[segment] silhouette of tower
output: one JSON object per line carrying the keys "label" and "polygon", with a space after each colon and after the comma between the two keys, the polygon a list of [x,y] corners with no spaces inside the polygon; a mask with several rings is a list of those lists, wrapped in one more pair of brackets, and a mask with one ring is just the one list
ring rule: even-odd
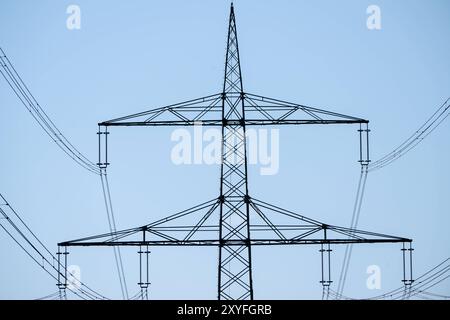
{"label": "silhouette of tower", "polygon": [[[325,110],[248,93],[243,88],[234,7],[231,3],[228,31],[224,81],[221,93],[179,103],[99,123],[99,137],[100,141],[99,166],[103,171],[108,166],[107,147],[108,128],[126,126],[192,126],[200,123],[204,126],[219,126],[222,131],[222,154],[219,196],[211,200],[144,226],[58,243],[65,253],[68,247],[83,246],[136,246],[141,248],[140,253],[148,253],[148,246],[217,246],[219,250],[218,273],[218,300],[253,299],[251,246],[274,245],[319,245],[322,259],[322,286],[327,287],[331,285],[330,262],[331,245],[361,243],[412,243],[410,239],[326,224],[249,196],[247,164],[246,126],[353,124],[359,125],[360,141],[360,162],[363,167],[369,165],[368,138],[368,120]],[[149,284],[148,279],[139,282]]]}

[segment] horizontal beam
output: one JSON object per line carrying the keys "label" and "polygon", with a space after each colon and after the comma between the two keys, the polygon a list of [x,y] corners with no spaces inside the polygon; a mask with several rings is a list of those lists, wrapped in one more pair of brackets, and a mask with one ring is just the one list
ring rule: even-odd
{"label": "horizontal beam", "polygon": [[277,99],[256,95],[255,94],[245,93],[244,96],[245,101],[251,106],[258,110],[263,114],[267,116],[267,114],[271,120],[270,111],[268,114],[268,110],[273,111],[287,108],[289,111],[282,116],[279,120],[285,119],[291,115],[295,113],[300,111],[305,113],[309,115],[313,118],[320,120],[323,119],[322,116],[327,116],[336,117],[341,119],[354,120],[365,120],[360,118],[339,113],[327,110],[321,109],[299,104]]}
{"label": "horizontal beam", "polygon": [[[211,108],[215,109],[215,103],[220,102],[222,98],[222,94],[220,93],[211,95],[195,99],[188,100],[183,102],[177,103],[162,107],[121,117],[102,122],[101,125],[112,123],[125,122],[131,119],[135,119],[139,117],[144,117],[150,119],[157,117],[166,112],[176,110],[185,109],[183,110],[195,111],[208,110]],[[204,103],[211,103],[208,105],[204,105]]]}
{"label": "horizontal beam", "polygon": [[[244,124],[239,120],[226,120],[226,122],[219,120],[211,120],[193,121],[189,120],[185,121],[179,120],[173,121],[156,121],[148,122],[144,121],[140,122],[139,121],[121,122],[103,122],[98,124],[99,126],[112,127],[121,127],[144,126],[191,126],[200,124],[203,126],[235,126]],[[294,120],[284,120],[252,119],[245,119],[245,126],[285,125],[311,125],[342,124],[356,124],[369,123],[369,121],[364,119],[348,120],[308,120],[304,119]]]}
{"label": "horizontal beam", "polygon": [[285,240],[277,239],[254,239],[249,241],[241,240],[228,240],[220,242],[219,240],[189,240],[185,241],[181,240],[167,241],[135,241],[93,242],[63,242],[58,244],[58,246],[72,247],[105,246],[103,247],[126,246],[221,246],[225,245],[230,246],[256,245],[259,246],[282,245],[305,245],[328,244],[347,244],[370,243],[401,243],[412,242],[412,239],[400,238],[394,239],[289,239]]}

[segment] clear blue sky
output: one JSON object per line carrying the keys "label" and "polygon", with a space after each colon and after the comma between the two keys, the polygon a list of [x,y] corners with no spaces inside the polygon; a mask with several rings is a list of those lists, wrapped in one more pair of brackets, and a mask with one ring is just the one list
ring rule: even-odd
{"label": "clear blue sky", "polygon": [[[96,159],[96,122],[162,105],[219,92],[222,83],[229,1],[32,1],[2,0],[0,4],[0,43],[42,106],[72,142],[91,158]],[[376,159],[390,151],[414,131],[450,94],[450,2],[445,0],[351,1],[246,1],[235,1],[245,90],[251,92],[333,110],[370,119],[372,132],[372,158]],[[56,242],[108,231],[99,179],[75,165],[43,133],[4,81],[0,78],[0,189],[44,242],[56,250]],[[369,175],[359,228],[414,238],[416,274],[423,272],[450,255],[449,217],[450,159],[450,123],[446,122],[418,148],[391,166]],[[294,127],[280,129],[280,172],[273,176],[259,176],[257,167],[250,170],[250,193],[256,197],[331,224],[349,226],[359,172],[356,127]],[[175,166],[170,160],[172,128],[120,128],[112,131],[110,154],[110,181],[119,229],[137,226],[218,196],[219,166]],[[254,296],[259,299],[283,298],[287,299],[320,298],[318,247],[281,247],[254,249]],[[153,248],[151,256],[151,298],[216,298],[217,249],[193,248]],[[399,245],[355,246],[345,294],[359,297],[376,295],[401,285],[401,258]],[[55,285],[5,234],[0,232],[0,298],[36,298],[56,291]],[[109,297],[120,298],[112,250],[91,248],[71,250],[70,263],[81,267],[83,281]],[[138,273],[136,249],[124,250],[124,259],[130,293],[137,292]],[[371,4],[379,5],[382,13],[382,31],[369,31],[366,27],[366,7]],[[380,265],[382,273],[382,290],[375,291],[366,289],[366,267],[373,264]],[[66,27],[66,7],[77,3],[82,11],[81,30],[69,31]],[[337,279],[343,252],[343,246],[335,250],[333,277]],[[450,285],[448,281],[434,291],[450,295]]]}

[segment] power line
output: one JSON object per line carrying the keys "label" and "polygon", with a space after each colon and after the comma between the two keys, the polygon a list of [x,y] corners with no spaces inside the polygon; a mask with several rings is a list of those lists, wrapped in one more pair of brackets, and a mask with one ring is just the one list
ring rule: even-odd
{"label": "power line", "polygon": [[[116,230],[115,219],[111,202],[111,196],[105,170],[104,174],[101,169],[80,152],[61,132],[37,101],[14,67],[2,48],[0,48],[0,72],[3,76],[10,87],[35,120],[44,131],[57,145],[62,151],[79,165],[90,172],[101,176],[107,214],[111,233]],[[123,298],[126,299],[128,295],[126,285],[125,277],[123,269],[123,265],[119,248],[114,248],[114,252]]]}
{"label": "power line", "polygon": [[52,300],[56,298],[59,298],[60,292],[61,291],[57,291],[53,293],[45,296],[43,297],[37,298],[34,300]]}
{"label": "power line", "polygon": [[405,155],[413,149],[423,141],[426,137],[437,129],[447,118],[450,114],[449,110],[450,108],[450,97],[432,114],[432,116],[426,120],[427,121],[407,139],[396,148],[392,151],[381,158],[379,160],[375,161],[369,165],[369,171],[374,171],[382,168],[392,163]]}
{"label": "power line", "polygon": [[[0,192],[0,198],[3,202],[0,208],[0,214],[4,219],[0,219],[0,226],[25,253],[45,272],[54,279],[57,280],[59,275],[65,278],[67,271],[63,265],[59,263],[57,259],[23,220],[15,209],[11,205]],[[77,292],[69,287],[68,289],[72,291],[74,294],[83,299],[108,299],[80,281],[80,287]],[[63,268],[65,272],[61,273],[58,268]]]}
{"label": "power line", "polygon": [[[392,163],[400,158],[416,147],[419,144],[445,121],[450,114],[450,112],[446,112],[450,109],[449,97],[425,122],[421,127],[417,130],[406,140],[402,144],[392,151],[378,160],[366,166],[362,166],[361,174],[359,180],[356,198],[352,216],[351,229],[356,229],[361,209],[367,175],[368,172],[374,171],[382,168]],[[338,284],[337,295],[342,296],[347,275],[352,252],[352,244],[348,244],[345,249],[344,260],[342,266]]]}
{"label": "power line", "polygon": [[[447,280],[450,276],[450,258],[448,258],[443,261],[426,272],[417,278],[410,287],[409,291],[405,293],[405,286],[402,286],[381,295],[368,298],[363,298],[363,300],[380,300],[385,299],[400,300],[420,295],[427,294],[428,290]],[[340,294],[334,290],[330,290],[330,294],[336,299],[355,300],[358,298],[353,298]],[[450,298],[449,296],[434,294],[435,295],[445,299]]]}
{"label": "power line", "polygon": [[[357,228],[361,211],[365,190],[367,179],[368,174],[367,165],[362,165],[358,185],[353,211],[351,222],[350,229],[355,230]],[[338,283],[338,287],[337,291],[340,296],[343,293],[348,272],[353,248],[353,244],[347,244],[345,249],[344,260],[342,264],[341,271]]]}
{"label": "power line", "polygon": [[426,291],[434,287],[448,279],[450,276],[448,273],[450,272],[450,266],[447,266],[446,268],[437,272],[423,281],[416,282],[416,284],[413,288],[412,286],[410,291],[409,296],[414,296],[414,295],[422,293],[422,291]]}
{"label": "power line", "polygon": [[89,171],[96,174],[100,174],[100,169],[77,149],[62,133],[42,108],[28,88],[6,55],[2,48],[0,48],[0,72],[13,91],[35,120],[44,131],[57,145],[62,151],[80,166]]}
{"label": "power line", "polygon": [[[106,168],[101,170],[100,178],[101,180],[103,194],[106,211],[107,215],[108,223],[111,234],[117,232],[116,222],[113,209],[110,191],[109,184],[107,176]],[[128,291],[126,281],[125,273],[122,260],[120,248],[118,247],[113,247],[115,261],[119,279],[122,296],[124,300],[128,299]]]}
{"label": "power line", "polygon": [[421,294],[427,295],[433,297],[443,299],[450,299],[450,296],[446,295],[444,295],[432,293],[425,291],[421,291]]}

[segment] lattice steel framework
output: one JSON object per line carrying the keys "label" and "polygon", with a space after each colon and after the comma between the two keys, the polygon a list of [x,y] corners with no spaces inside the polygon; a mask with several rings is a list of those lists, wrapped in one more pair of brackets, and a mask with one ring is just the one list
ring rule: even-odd
{"label": "lattice steel framework", "polygon": [[[412,243],[411,239],[329,225],[257,199],[248,194],[246,132],[246,126],[325,124],[356,124],[360,125],[361,157],[360,161],[363,166],[369,165],[367,120],[359,118],[244,92],[242,80],[237,32],[234,9],[232,3],[229,21],[223,91],[220,93],[99,123],[99,166],[104,169],[109,165],[107,157],[108,127],[125,126],[190,126],[200,123],[204,126],[220,126],[222,131],[222,157],[219,196],[189,209],[140,227],[59,243],[65,253],[68,247],[79,246],[136,246],[145,249],[148,256],[148,246],[219,246],[218,279],[218,299],[253,299],[252,267],[251,248],[256,245],[299,245],[312,244],[319,245],[322,259],[322,285],[327,286],[331,284],[330,274],[324,270],[324,263],[329,266],[330,244],[375,243]],[[149,284],[148,277],[139,283]]]}

